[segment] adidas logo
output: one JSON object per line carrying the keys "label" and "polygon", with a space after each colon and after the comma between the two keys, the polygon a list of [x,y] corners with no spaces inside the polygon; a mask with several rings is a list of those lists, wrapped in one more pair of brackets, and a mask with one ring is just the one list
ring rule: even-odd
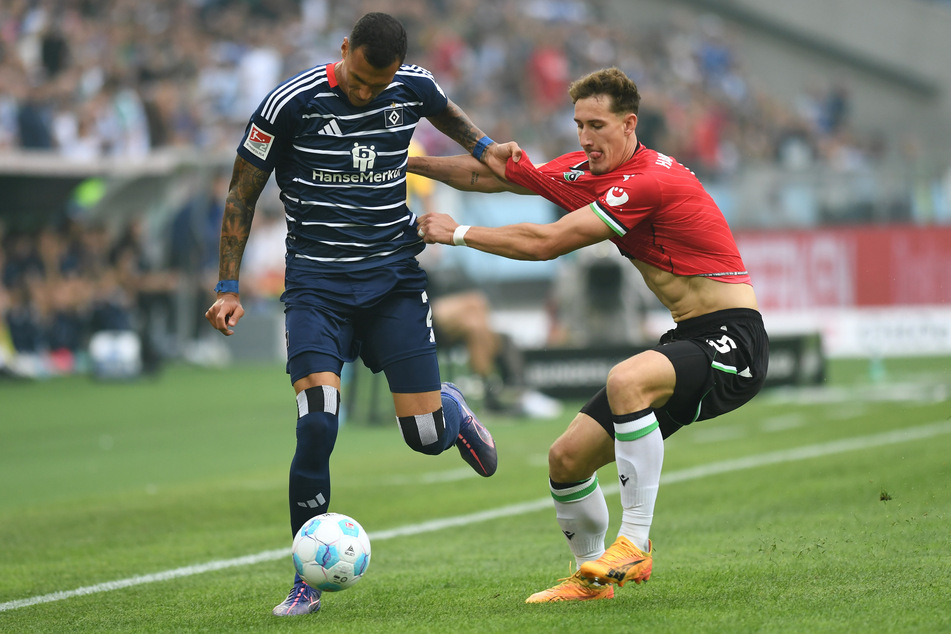
{"label": "adidas logo", "polygon": [[336,119],[333,119],[322,128],[317,133],[323,135],[336,136],[342,136],[342,132]]}
{"label": "adidas logo", "polygon": [[322,494],[318,492],[318,494],[315,498],[301,502],[297,502],[297,506],[305,508],[316,508],[320,506],[325,504],[326,500]]}

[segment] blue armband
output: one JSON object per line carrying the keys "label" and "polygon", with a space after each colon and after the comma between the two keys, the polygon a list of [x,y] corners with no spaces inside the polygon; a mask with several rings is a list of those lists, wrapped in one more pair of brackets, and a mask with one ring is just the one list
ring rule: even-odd
{"label": "blue armband", "polygon": [[477,160],[482,161],[482,157],[487,147],[495,142],[491,138],[486,135],[479,139],[476,144],[472,152],[472,156],[476,158]]}
{"label": "blue armband", "polygon": [[220,280],[213,290],[217,293],[230,293],[239,294],[239,284],[238,280]]}

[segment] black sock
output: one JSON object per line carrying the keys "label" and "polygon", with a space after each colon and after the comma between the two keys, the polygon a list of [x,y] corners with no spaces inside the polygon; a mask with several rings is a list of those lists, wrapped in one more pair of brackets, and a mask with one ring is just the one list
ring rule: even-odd
{"label": "black sock", "polygon": [[331,488],[329,461],[337,436],[339,403],[338,392],[331,387],[333,394],[328,394],[325,405],[321,387],[308,389],[298,395],[299,415],[297,426],[297,442],[295,454],[291,464],[289,479],[289,500],[292,535],[296,535],[301,526],[312,517],[326,512],[329,507]]}

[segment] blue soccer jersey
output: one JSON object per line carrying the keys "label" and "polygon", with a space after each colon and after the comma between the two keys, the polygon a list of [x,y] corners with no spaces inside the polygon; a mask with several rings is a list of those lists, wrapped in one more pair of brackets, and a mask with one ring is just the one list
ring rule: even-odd
{"label": "blue soccer jersey", "polygon": [[402,65],[389,86],[366,106],[354,107],[340,88],[334,74],[334,63],[309,69],[282,83],[267,95],[251,117],[237,154],[263,171],[273,170],[285,209],[288,228],[287,265],[336,272],[368,269],[415,256],[425,247],[415,231],[416,217],[406,205],[406,169],[409,143],[420,119],[443,112],[449,101],[429,71],[414,65]]}

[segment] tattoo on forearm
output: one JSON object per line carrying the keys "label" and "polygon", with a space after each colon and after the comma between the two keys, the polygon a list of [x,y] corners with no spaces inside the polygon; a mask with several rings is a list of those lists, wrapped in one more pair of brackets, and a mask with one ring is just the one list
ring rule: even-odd
{"label": "tattoo on forearm", "polygon": [[256,202],[269,177],[269,173],[258,169],[244,161],[238,160],[235,164],[235,168],[226,201],[223,217],[220,241],[219,279],[238,279],[241,261],[248,239],[255,211]]}
{"label": "tattoo on forearm", "polygon": [[470,176],[470,185],[474,185],[473,186],[477,184],[479,180],[479,175],[477,172],[473,171]]}
{"label": "tattoo on forearm", "polygon": [[445,110],[440,114],[430,118],[431,122],[443,133],[457,142],[469,152],[473,150],[482,133],[472,122],[464,112],[450,100]]}
{"label": "tattoo on forearm", "polygon": [[417,157],[417,158],[413,166],[412,173],[432,179],[436,179],[438,180],[434,174],[433,166],[428,158]]}

